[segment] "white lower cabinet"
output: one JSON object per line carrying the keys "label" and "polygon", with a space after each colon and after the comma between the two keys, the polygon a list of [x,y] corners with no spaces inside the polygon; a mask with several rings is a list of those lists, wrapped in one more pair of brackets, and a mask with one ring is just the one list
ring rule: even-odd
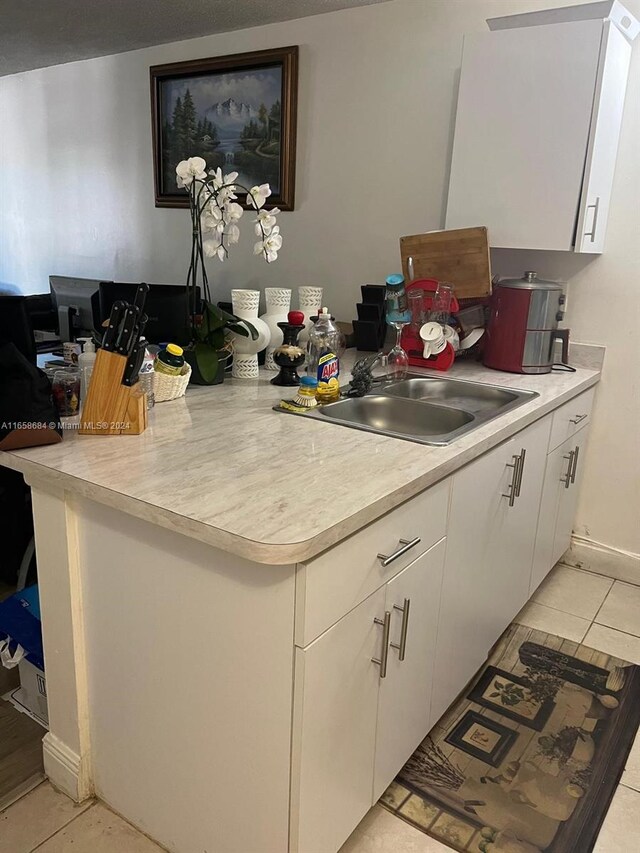
{"label": "white lower cabinet", "polygon": [[538,520],[534,558],[531,572],[530,593],[534,592],[554,565],[569,548],[582,473],[582,465],[588,431],[588,427],[584,427],[553,450],[547,457],[543,492]]}
{"label": "white lower cabinet", "polygon": [[451,476],[309,563],[298,567],[296,597],[295,661],[289,853],[336,853],[429,731],[487,659],[489,651],[529,598],[530,594],[569,545],[576,505],[593,391],[588,391],[513,436]]}
{"label": "white lower cabinet", "polygon": [[305,648],[296,650],[294,712],[292,813],[290,853],[335,853],[429,730],[432,677],[444,557],[445,540],[441,540]]}
{"label": "white lower cabinet", "polygon": [[385,587],[373,594],[305,649],[296,648],[293,753],[292,819],[290,853],[335,853],[372,804],[372,785],[375,751],[379,669],[371,660],[380,655],[381,631],[373,619],[385,617]]}
{"label": "white lower cabinet", "polygon": [[454,474],[447,537],[447,547],[438,634],[432,705],[434,721],[440,717],[484,662],[490,649],[528,599],[536,530],[551,423],[551,416],[547,416]]}
{"label": "white lower cabinet", "polygon": [[[385,678],[380,680],[373,796],[373,802],[377,801],[393,778],[428,732],[433,721],[431,715],[431,696],[446,540],[442,540],[387,584],[385,608],[390,615],[391,627],[387,670]],[[403,628],[406,636],[404,652],[402,648]]]}

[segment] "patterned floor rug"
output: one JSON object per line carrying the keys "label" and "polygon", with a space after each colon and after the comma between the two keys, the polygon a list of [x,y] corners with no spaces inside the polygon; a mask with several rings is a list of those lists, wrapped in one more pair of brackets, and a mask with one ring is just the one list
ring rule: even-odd
{"label": "patterned floor rug", "polygon": [[625,764],[640,721],[640,667],[561,638],[514,623],[503,637],[483,670],[414,753],[380,801],[387,810],[460,853],[589,853],[592,849]]}

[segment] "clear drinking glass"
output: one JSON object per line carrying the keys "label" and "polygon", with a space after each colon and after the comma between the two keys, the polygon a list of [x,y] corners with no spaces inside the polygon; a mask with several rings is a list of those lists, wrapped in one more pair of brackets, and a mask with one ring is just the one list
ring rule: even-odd
{"label": "clear drinking glass", "polygon": [[429,316],[429,321],[437,322],[444,325],[448,322],[450,314],[450,310],[453,294],[453,286],[445,282],[439,282],[433,298],[431,310]]}
{"label": "clear drinking glass", "polygon": [[419,336],[420,329],[425,321],[424,296],[424,290],[409,290],[407,294],[409,309],[411,313],[411,333],[415,336]]}
{"label": "clear drinking glass", "polygon": [[58,371],[54,375],[52,386],[52,393],[57,410],[60,417],[71,417],[79,414],[80,394],[80,370],[67,369]]}

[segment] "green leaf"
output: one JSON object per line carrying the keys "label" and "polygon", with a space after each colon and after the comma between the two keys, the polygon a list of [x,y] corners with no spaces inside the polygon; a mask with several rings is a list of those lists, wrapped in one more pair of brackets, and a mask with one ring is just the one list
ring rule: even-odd
{"label": "green leaf", "polygon": [[205,304],[206,308],[206,312],[205,316],[210,330],[216,330],[214,329],[224,328],[227,322],[226,312],[224,312],[212,303],[206,302]]}
{"label": "green leaf", "polygon": [[209,333],[207,341],[212,348],[216,350],[219,350],[223,348],[225,343],[225,333],[224,329],[218,329]]}
{"label": "green leaf", "polygon": [[252,324],[249,321],[243,320],[241,321],[233,322],[229,322],[226,324],[228,329],[245,337],[251,336],[252,340],[256,340],[259,336],[258,332]]}
{"label": "green leaf", "polygon": [[244,322],[249,330],[252,340],[257,340],[259,336],[258,332],[255,328],[250,322],[245,320]]}
{"label": "green leaf", "polygon": [[[227,328],[232,331],[240,335],[245,337],[249,337],[250,332],[248,328],[243,325],[233,322],[227,322]],[[254,340],[258,337],[256,332],[255,336],[252,336]]]}
{"label": "green leaf", "polygon": [[218,369],[218,354],[216,350],[205,343],[197,342],[195,345],[195,355],[198,368],[204,381],[210,383],[214,381],[217,375]]}
{"label": "green leaf", "polygon": [[221,320],[222,318],[226,323],[233,322],[237,322],[238,318],[231,314],[227,312],[223,309],[218,306],[212,306],[217,313]]}

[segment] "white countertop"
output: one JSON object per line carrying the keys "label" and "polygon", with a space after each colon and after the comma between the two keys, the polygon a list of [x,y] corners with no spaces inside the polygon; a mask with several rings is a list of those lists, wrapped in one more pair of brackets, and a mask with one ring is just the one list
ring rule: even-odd
{"label": "white countertop", "polygon": [[596,383],[600,375],[599,369],[578,368],[575,373],[551,373],[538,376],[500,373],[474,363],[457,363],[447,376],[538,392],[540,396],[475,430],[446,447],[432,447],[304,418],[276,413],[270,408],[282,397],[292,397],[295,390],[271,386],[272,373],[262,372],[259,381],[226,380],[220,387],[190,387],[184,399],[158,404],[150,413],[148,429],[141,436],[81,436],[67,431],[61,444],[0,453],[0,464],[23,472],[29,482],[54,485],[252,560],[270,564],[290,564],[314,556],[449,474]]}

